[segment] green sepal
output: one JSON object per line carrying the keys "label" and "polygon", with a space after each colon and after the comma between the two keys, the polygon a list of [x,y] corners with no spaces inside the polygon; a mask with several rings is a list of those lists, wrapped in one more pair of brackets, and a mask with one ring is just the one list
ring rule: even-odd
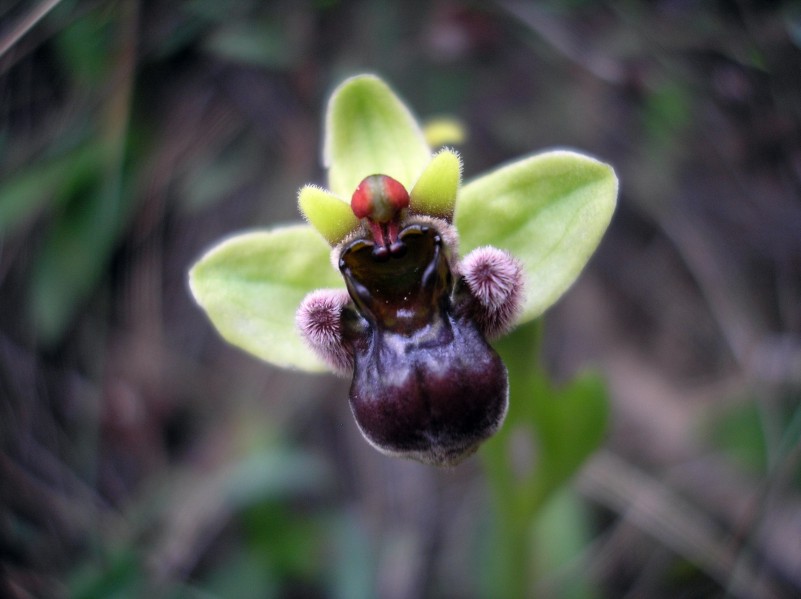
{"label": "green sepal", "polygon": [[325,190],[313,185],[305,185],[298,193],[298,206],[304,217],[326,240],[332,246],[338,243],[359,226],[359,220],[354,214],[349,204],[339,197]]}
{"label": "green sepal", "polygon": [[344,286],[340,275],[330,267],[328,245],[310,226],[298,225],[265,231],[240,234],[220,243],[205,254],[192,268],[189,275],[190,288],[194,297],[223,337],[232,344],[274,365],[310,371],[329,370],[307,347],[296,330],[295,312],[306,293],[319,288],[340,288]]}
{"label": "green sepal", "polygon": [[336,88],[329,102],[326,118],[323,162],[328,169],[329,189],[336,194],[348,199],[363,178],[374,174],[384,174],[395,178],[409,190],[430,160],[431,154],[419,125],[409,110],[383,81],[373,75],[363,75],[348,79]]}
{"label": "green sepal", "polygon": [[436,154],[421,174],[410,193],[410,207],[413,212],[443,218],[450,222],[453,218],[454,209],[461,181],[462,162],[457,152],[449,149],[444,149]]}
{"label": "green sepal", "polygon": [[576,279],[598,245],[610,221],[615,208],[619,181],[610,166],[582,154],[559,150],[532,156],[495,170],[467,184],[462,188],[456,210],[455,221],[465,253],[479,246],[491,245],[507,250],[523,263],[526,281],[526,300],[519,322],[526,322],[540,315],[564,293]]}

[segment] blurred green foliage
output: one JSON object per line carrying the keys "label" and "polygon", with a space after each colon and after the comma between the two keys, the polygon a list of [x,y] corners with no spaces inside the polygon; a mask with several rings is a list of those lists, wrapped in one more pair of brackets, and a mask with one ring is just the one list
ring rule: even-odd
{"label": "blurred green foliage", "polygon": [[[542,537],[549,531],[558,532],[542,521],[547,518],[564,519],[558,512],[563,509],[574,516],[580,509],[574,502],[544,510],[545,506],[602,443],[607,430],[609,407],[604,383],[597,375],[585,374],[563,388],[555,389],[538,361],[542,324],[537,321],[520,327],[498,343],[498,350],[508,368],[510,383],[510,406],[504,426],[486,445],[483,455],[493,494],[497,532],[490,552],[489,572],[483,592],[503,597],[524,596],[537,577],[547,571],[546,563],[574,560],[586,542],[586,531],[570,527],[559,533],[565,535],[562,542]],[[589,596],[579,574],[574,577],[577,589],[564,596]]]}
{"label": "blurred green foliage", "polygon": [[[0,59],[0,594],[52,597],[373,597],[392,590],[399,596],[473,597],[535,589],[544,597],[798,596],[798,553],[782,549],[798,538],[799,434],[799,141],[799,3],[554,2],[265,2],[64,0]],[[293,198],[299,184],[320,179],[320,109],[333,84],[363,69],[382,73],[423,116],[451,111],[469,127],[465,178],[522,153],[554,145],[586,148],[616,165],[623,187],[622,206],[586,283],[546,318],[543,343],[534,324],[500,346],[516,375],[508,424],[477,461],[439,475],[376,456],[358,440],[344,402],[346,387],[332,380],[277,373],[223,347],[189,300],[183,273],[205,246],[229,231],[297,219]],[[613,504],[589,482],[571,484],[601,451],[623,456],[632,487],[648,474],[648,494],[686,500],[719,535],[703,538],[716,550],[706,563],[659,536],[660,527],[695,519],[650,522],[636,493]],[[18,23],[34,3],[13,1],[0,9],[3,25]],[[600,363],[611,384],[594,374],[571,378],[585,359]],[[248,447],[253,427],[266,435]],[[552,364],[566,383],[551,380]]]}

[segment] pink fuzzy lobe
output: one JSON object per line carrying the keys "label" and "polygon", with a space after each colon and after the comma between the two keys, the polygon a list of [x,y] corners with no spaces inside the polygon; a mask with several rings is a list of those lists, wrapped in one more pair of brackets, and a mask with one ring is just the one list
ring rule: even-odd
{"label": "pink fuzzy lobe", "polygon": [[339,374],[349,374],[353,368],[353,357],[343,344],[341,333],[341,315],[343,307],[349,302],[349,296],[345,290],[337,290],[324,289],[311,292],[303,300],[296,314],[296,324],[301,334],[315,353]]}
{"label": "pink fuzzy lobe", "polygon": [[472,294],[481,306],[476,318],[488,338],[494,338],[506,332],[514,323],[522,307],[524,286],[523,272],[521,264],[507,252],[490,246],[474,249],[460,264],[460,270]]}

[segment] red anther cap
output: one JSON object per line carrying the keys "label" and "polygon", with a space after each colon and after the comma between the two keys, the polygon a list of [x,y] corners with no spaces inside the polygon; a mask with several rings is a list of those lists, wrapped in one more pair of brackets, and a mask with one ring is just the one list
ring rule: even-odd
{"label": "red anther cap", "polygon": [[377,174],[366,177],[358,186],[352,195],[351,204],[353,212],[357,218],[366,218],[379,223],[387,223],[395,219],[400,211],[409,206],[409,194],[401,183],[386,175]]}

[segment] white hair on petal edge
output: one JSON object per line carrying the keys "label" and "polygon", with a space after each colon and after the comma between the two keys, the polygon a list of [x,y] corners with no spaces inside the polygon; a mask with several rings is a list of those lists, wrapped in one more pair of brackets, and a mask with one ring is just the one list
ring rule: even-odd
{"label": "white hair on petal edge", "polygon": [[456,261],[458,255],[459,239],[456,228],[444,219],[421,214],[410,214],[402,222],[402,227],[415,224],[433,227],[439,233],[442,238],[443,244],[447,250],[447,255]]}
{"label": "white hair on petal edge", "polygon": [[339,259],[343,250],[356,239],[361,238],[371,238],[368,227],[364,223],[360,223],[358,227],[349,233],[338,243],[333,247],[330,253],[330,261],[333,268],[339,273]]}
{"label": "white hair on petal edge", "polygon": [[473,295],[480,305],[480,311],[476,316],[487,338],[497,337],[509,329],[522,308],[524,288],[522,266],[516,259],[506,252],[490,246],[474,249],[460,264],[460,271]]}
{"label": "white hair on petal edge", "polygon": [[341,316],[343,307],[349,302],[348,293],[344,290],[321,289],[309,293],[303,300],[296,314],[296,322],[298,329],[313,351],[339,374],[351,374],[353,367],[353,357],[342,342]]}
{"label": "white hair on petal edge", "polygon": [[[451,262],[456,262],[458,255],[459,238],[455,227],[444,219],[421,214],[409,214],[401,221],[401,228],[415,224],[433,227],[441,235],[446,254]],[[335,270],[339,271],[339,259],[343,250],[356,239],[361,238],[372,239],[369,228],[362,222],[359,227],[350,233],[331,249],[330,256],[330,261]]]}

